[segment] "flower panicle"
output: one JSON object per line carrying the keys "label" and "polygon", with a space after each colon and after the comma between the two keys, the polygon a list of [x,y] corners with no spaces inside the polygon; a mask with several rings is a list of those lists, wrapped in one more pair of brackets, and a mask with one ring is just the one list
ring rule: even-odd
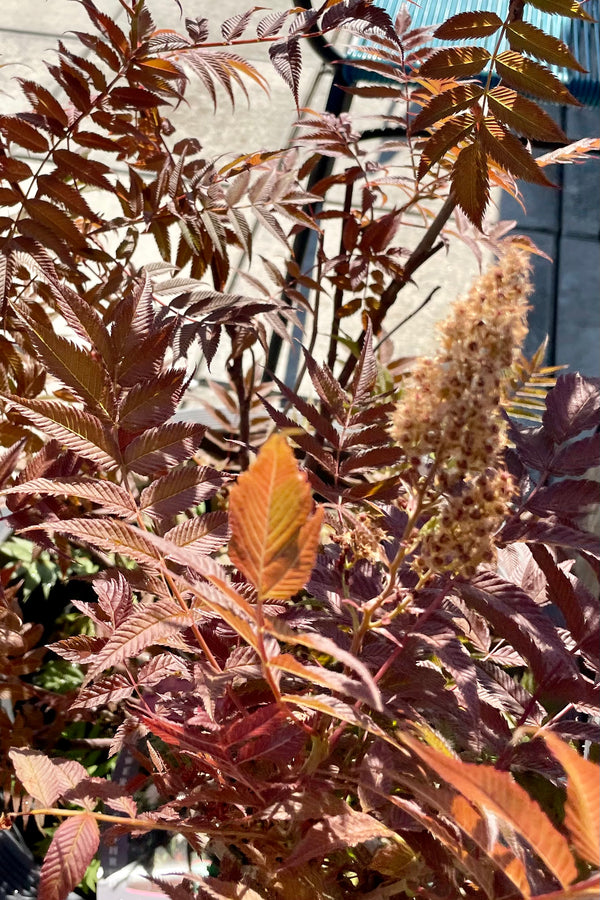
{"label": "flower panicle", "polygon": [[531,290],[529,257],[525,251],[510,244],[498,263],[476,280],[465,297],[455,303],[448,317],[440,325],[440,347],[434,359],[421,360],[412,373],[392,418],[392,436],[411,461],[430,457],[436,470],[430,487],[437,496],[434,513],[421,541],[419,569],[471,573],[480,562],[492,562],[494,555],[494,535],[507,513],[514,488],[511,478],[504,469],[503,456],[507,441],[502,402],[507,396],[510,368],[518,357],[527,332],[526,317]]}

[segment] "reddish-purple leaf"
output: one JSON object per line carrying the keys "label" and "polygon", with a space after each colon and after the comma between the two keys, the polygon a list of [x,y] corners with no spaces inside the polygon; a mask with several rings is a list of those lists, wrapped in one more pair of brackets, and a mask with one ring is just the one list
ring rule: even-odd
{"label": "reddish-purple leaf", "polygon": [[299,84],[302,67],[302,61],[298,37],[289,37],[288,39],[269,45],[269,55],[274,67],[277,72],[291,89],[297,106],[299,105]]}
{"label": "reddish-purple leaf", "polygon": [[57,400],[32,400],[21,397],[8,396],[11,407],[29,422],[46,434],[80,455],[109,469],[117,467],[120,455],[119,450],[109,430],[98,418],[84,410]]}
{"label": "reddish-purple leaf", "polygon": [[230,535],[227,514],[223,511],[218,510],[200,516],[196,516],[177,525],[165,534],[165,539],[181,547],[195,550],[200,553],[208,554],[223,548],[229,539]]}
{"label": "reddish-purple leaf", "polygon": [[87,687],[82,689],[71,706],[70,710],[83,709],[92,709],[127,698],[133,693],[135,686],[127,676],[117,673],[102,677]]}
{"label": "reddish-purple leaf", "polygon": [[23,493],[53,496],[71,496],[89,500],[97,504],[101,507],[100,511],[129,519],[137,513],[137,507],[131,495],[121,487],[105,480],[89,478],[82,478],[59,477],[54,479],[40,478],[22,483],[10,489],[5,493]]}
{"label": "reddish-purple leaf", "polygon": [[564,445],[553,458],[550,465],[550,472],[555,475],[569,475],[573,476],[586,474],[589,469],[600,465],[600,434],[595,434]]}
{"label": "reddish-purple leaf", "polygon": [[140,498],[140,506],[142,510],[152,517],[159,518],[175,516],[197,505],[215,494],[224,483],[225,479],[218,471],[210,467],[186,465],[172,470],[165,475],[155,480],[146,488],[142,492]]}
{"label": "reddish-purple leaf", "polygon": [[0,130],[5,136],[7,140],[13,142],[26,149],[35,152],[39,152],[43,153],[48,151],[48,142],[45,136],[34,127],[21,119],[17,116],[3,116],[0,116]]}
{"label": "reddish-purple leaf", "polygon": [[96,656],[88,669],[84,685],[88,685],[100,672],[137,655],[146,648],[174,637],[181,629],[191,625],[190,614],[172,601],[167,600],[138,606],[133,614],[116,629],[103,648]]}
{"label": "reddish-purple leaf", "polygon": [[587,378],[575,372],[559,376],[556,386],[548,393],[543,423],[557,443],[562,443],[577,436],[582,432],[597,428],[600,409],[600,378]]}
{"label": "reddish-purple leaf", "polygon": [[135,472],[143,475],[152,476],[165,472],[173,466],[191,459],[198,449],[207,427],[196,423],[180,421],[171,422],[146,430],[125,447],[124,462]]}
{"label": "reddish-purple leaf", "polygon": [[566,479],[546,487],[539,488],[526,503],[528,509],[537,515],[544,516],[553,513],[561,517],[576,518],[583,516],[598,503],[599,495],[599,487],[598,482],[585,479]]}
{"label": "reddish-purple leaf", "polygon": [[100,836],[97,821],[90,813],[83,813],[64,820],[55,831],[42,866],[38,891],[38,900],[64,900],[73,888],[77,886],[83,877],[98,848]]}
{"label": "reddish-purple leaf", "polygon": [[49,758],[42,753],[34,750],[20,749],[11,749],[9,754],[18,778],[32,797],[45,807],[52,807],[62,792],[62,783],[58,771]]}

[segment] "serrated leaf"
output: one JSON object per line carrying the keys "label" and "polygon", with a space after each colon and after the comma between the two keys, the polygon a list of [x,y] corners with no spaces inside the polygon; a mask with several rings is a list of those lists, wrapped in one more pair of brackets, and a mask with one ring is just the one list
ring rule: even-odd
{"label": "serrated leaf", "polygon": [[381,711],[382,707],[380,692],[367,667],[351,653],[338,646],[333,640],[317,633],[297,632],[291,629],[282,621],[272,619],[266,621],[265,626],[269,633],[280,641],[290,645],[299,645],[315,651],[320,654],[325,654],[342,663],[346,668],[354,671],[367,687],[370,697],[369,701],[374,708]]}
{"label": "serrated leaf", "polygon": [[401,740],[407,746],[439,776],[472,803],[495,814],[517,831],[527,842],[565,888],[577,877],[577,869],[565,838],[555,828],[539,806],[513,778],[508,772],[498,770],[491,766],[467,763],[434,749],[407,735],[402,735]]}
{"label": "serrated leaf", "polygon": [[544,730],[537,733],[547,744],[552,754],[559,762],[567,774],[567,796],[565,806],[565,818],[564,823],[575,849],[580,857],[595,866],[600,867],[600,767],[588,760],[581,757],[576,751],[550,731]]}
{"label": "serrated leaf", "polygon": [[558,378],[556,386],[548,393],[543,421],[544,425],[558,444],[577,436],[582,432],[596,428],[598,423],[598,415],[600,411],[600,378],[587,378],[577,373],[569,373]]}
{"label": "serrated leaf", "polygon": [[55,831],[42,866],[37,896],[39,900],[64,900],[69,893],[82,879],[99,846],[100,835],[96,819],[87,812],[65,819]]}
{"label": "serrated leaf", "polygon": [[168,422],[155,428],[149,428],[127,445],[123,457],[127,466],[141,475],[156,475],[177,464],[192,458],[200,446],[206,427],[195,422]]}
{"label": "serrated leaf", "polygon": [[477,46],[465,46],[448,48],[437,51],[423,63],[420,69],[420,77],[435,79],[469,77],[477,75],[484,69],[491,57],[490,52],[485,48]]}
{"label": "serrated leaf", "polygon": [[549,470],[556,475],[569,475],[573,476],[585,474],[590,468],[600,466],[600,435],[595,434],[570,443],[561,448],[551,461]]}
{"label": "serrated leaf", "polygon": [[221,32],[225,41],[230,42],[240,37],[244,32],[254,12],[263,7],[253,7],[243,13],[232,16],[224,21],[221,26]]}
{"label": "serrated leaf", "polygon": [[189,613],[170,600],[164,600],[137,607],[132,615],[115,630],[100,652],[94,658],[86,674],[84,688],[102,671],[135,656],[148,647],[167,638],[171,638],[183,628],[192,624]]}
{"label": "serrated leaf", "polygon": [[22,89],[35,111],[41,115],[55,121],[57,125],[67,127],[68,125],[68,116],[60,104],[52,94],[47,89],[36,83],[25,79],[17,79]]}
{"label": "serrated leaf", "polygon": [[500,53],[496,59],[496,67],[498,74],[506,84],[518,90],[549,101],[580,105],[558,78],[544,66],[513,51],[508,50]]}
{"label": "serrated leaf", "polygon": [[260,599],[287,599],[303,587],[310,576],[316,556],[322,518],[322,509],[310,514],[313,504],[310,489],[306,475],[300,471],[286,439],[281,435],[273,435],[262,448],[257,458],[231,490],[229,512],[232,535],[229,552],[233,562],[256,588]]}
{"label": "serrated leaf", "polygon": [[28,150],[44,153],[48,151],[49,146],[46,137],[33,126],[16,116],[8,116],[2,115],[0,118],[0,131],[6,136],[7,140],[11,141]]}
{"label": "serrated leaf", "polygon": [[459,592],[472,609],[484,616],[497,632],[505,637],[511,645],[528,663],[537,682],[553,690],[557,695],[574,690],[574,685],[580,678],[576,662],[566,649],[552,622],[523,589],[490,573],[482,573],[474,578],[470,584],[460,584]]}
{"label": "serrated leaf", "polygon": [[136,562],[141,566],[148,566],[152,569],[160,568],[162,559],[160,552],[152,541],[152,536],[144,532],[140,529],[114,519],[106,518],[94,519],[65,519],[44,525],[49,534],[55,532],[84,541],[92,546],[107,552],[125,555]]}
{"label": "serrated leaf", "polygon": [[193,549],[201,553],[207,554],[223,548],[231,537],[226,512],[217,510],[185,521],[174,527],[165,534],[165,539],[171,541],[181,547]]}
{"label": "serrated leaf", "polygon": [[75,452],[108,469],[118,467],[120,454],[117,446],[109,432],[100,420],[86,411],[56,400],[31,400],[6,396],[12,408],[47,435]]}
{"label": "serrated leaf", "polygon": [[130,431],[144,430],[162,425],[173,415],[184,391],[187,381],[185,369],[170,369],[146,380],[130,389],[120,405],[119,412],[119,424],[121,428]]}
{"label": "serrated leaf", "polygon": [[283,41],[280,41],[269,46],[269,56],[274,67],[277,72],[291,89],[297,107],[299,104],[299,85],[302,66],[302,60],[298,37],[290,37]]}
{"label": "serrated leaf", "polygon": [[597,505],[599,497],[599,485],[597,481],[586,479],[565,479],[548,486],[539,488],[527,502],[527,508],[538,515],[543,516],[553,513],[565,517],[575,519],[584,515],[592,508]]}
{"label": "serrated leaf", "polygon": [[372,340],[372,326],[369,318],[364,334],[363,346],[357,363],[354,377],[350,389],[354,399],[358,402],[365,399],[373,391],[377,376],[377,362],[373,351]]}
{"label": "serrated leaf", "polygon": [[490,110],[498,120],[509,126],[519,134],[531,139],[561,142],[567,140],[566,136],[563,131],[545,111],[532,101],[522,96],[512,89],[502,86],[496,86],[488,93],[487,98]]}
{"label": "serrated leaf", "polygon": [[421,180],[432,166],[445,156],[448,151],[456,147],[472,133],[475,122],[473,115],[467,114],[454,117],[435,130],[422,149],[418,172],[418,176]]}
{"label": "serrated leaf", "polygon": [[588,21],[592,21],[583,4],[577,0],[527,0],[531,5],[540,10],[547,13],[560,15],[575,19],[583,19]]}
{"label": "serrated leaf", "polygon": [[110,167],[95,160],[88,159],[72,151],[62,149],[58,149],[53,152],[53,158],[59,173],[66,174],[75,180],[114,193],[115,189],[105,176],[112,173]]}
{"label": "serrated leaf", "polygon": [[585,73],[585,68],[580,64],[566,44],[559,39],[546,33],[532,24],[519,20],[509,23],[506,34],[511,50],[527,53],[548,63]]}
{"label": "serrated leaf", "polygon": [[537,165],[535,160],[515,135],[506,130],[492,116],[486,116],[479,133],[482,146],[486,153],[503,168],[515,177],[534,183],[552,187],[552,184]]}
{"label": "serrated leaf", "polygon": [[101,218],[98,213],[93,211],[83,197],[79,190],[73,184],[68,184],[52,174],[39,176],[37,181],[39,194],[47,196],[59,203],[77,216],[81,216],[91,222],[100,222]]}
{"label": "serrated leaf", "polygon": [[286,694],[281,697],[281,701],[318,713],[322,713],[361,729],[380,738],[398,749],[397,741],[376,724],[369,716],[335,697],[327,695],[307,694],[303,695],[291,694]]}
{"label": "serrated leaf", "polygon": [[122,700],[128,697],[133,693],[135,686],[128,677],[119,673],[106,676],[99,679],[93,684],[81,690],[70,707],[71,710],[82,709],[92,709]]}
{"label": "serrated leaf", "polygon": [[488,204],[490,185],[486,156],[482,145],[479,141],[475,141],[460,151],[452,170],[452,188],[458,204],[473,224],[481,229],[484,214]]}
{"label": "serrated leaf", "polygon": [[85,349],[78,346],[72,341],[28,317],[28,322],[31,339],[42,361],[49,371],[85,403],[88,411],[98,415],[109,415],[113,405],[110,401],[110,383],[108,374],[104,366]]}
{"label": "serrated leaf", "polygon": [[57,770],[50,759],[44,754],[34,750],[18,749],[11,749],[9,755],[17,775],[29,794],[45,807],[52,807],[62,792],[62,784]]}
{"label": "serrated leaf", "polygon": [[259,38],[264,38],[276,35],[281,29],[283,25],[291,13],[291,9],[281,12],[275,11],[268,14],[259,21],[256,31]]}
{"label": "serrated leaf", "polygon": [[543,167],[553,164],[570,164],[588,159],[588,154],[596,151],[600,151],[600,138],[585,138],[574,142],[564,147],[560,147],[537,158],[537,164]]}
{"label": "serrated leaf", "polygon": [[485,37],[495,33],[503,25],[502,21],[496,13],[486,10],[476,10],[478,11],[464,12],[451,16],[434,31],[433,37],[442,40],[460,40]]}
{"label": "serrated leaf", "polygon": [[142,492],[140,499],[140,508],[150,516],[159,518],[175,516],[187,510],[214,495],[224,483],[225,479],[218,471],[210,467],[185,466],[174,470],[155,480],[146,488]]}
{"label": "serrated leaf", "polygon": [[21,483],[17,486],[5,491],[5,493],[24,493],[57,496],[71,496],[89,500],[100,505],[102,511],[127,518],[135,516],[137,509],[136,504],[130,494],[118,485],[100,479],[86,478],[57,477],[52,479],[40,478]]}

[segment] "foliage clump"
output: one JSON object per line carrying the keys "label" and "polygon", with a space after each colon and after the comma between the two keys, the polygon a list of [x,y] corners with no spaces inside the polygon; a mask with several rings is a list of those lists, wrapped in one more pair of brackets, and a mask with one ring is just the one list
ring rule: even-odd
{"label": "foliage clump", "polygon": [[[48,68],[61,102],[40,83],[21,82],[28,109],[0,119],[0,250],[3,328],[0,338],[0,479],[8,526],[32,547],[31,557],[6,556],[0,579],[0,777],[4,795],[3,827],[42,828],[47,840],[38,897],[61,900],[83,880],[100,845],[123,834],[176,833],[213,862],[208,876],[159,883],[172,900],[445,897],[564,900],[598,895],[599,539],[585,527],[599,490],[587,471],[598,464],[599,381],[543,367],[543,349],[530,361],[521,355],[530,285],[528,256],[502,229],[480,231],[492,181],[515,193],[517,177],[545,183],[544,166],[579,158],[598,143],[590,139],[536,160],[510,130],[527,121],[526,136],[563,137],[534,101],[556,85],[543,60],[579,65],[554,37],[524,26],[518,13],[531,5],[585,21],[585,6],[568,0],[511,4],[505,18],[486,11],[452,17],[437,32],[444,39],[509,35],[509,52],[458,46],[434,55],[404,9],[395,23],[368,0],[329,1],[313,11],[250,9],[224,22],[215,41],[206,18],[186,19],[185,35],[157,28],[144,0],[125,7],[122,29],[91,0],[79,0],[91,22]],[[372,160],[348,118],[308,112],[295,148],[206,161],[196,138],[179,138],[167,117],[196,75],[212,100],[264,78],[230,46],[234,42],[262,43],[298,103],[303,42],[337,29],[370,39],[374,48],[361,67],[388,74],[386,85],[358,85],[355,92],[422,105],[412,129],[429,131],[424,145],[409,136],[407,170]],[[440,349],[432,361],[400,358],[385,320],[401,290],[438,251],[451,216],[469,244],[492,246],[499,259],[467,292],[440,327]],[[252,253],[255,220],[288,250],[296,233],[308,228],[317,238],[313,271],[302,271],[293,255],[284,271],[265,258],[263,278],[240,266],[248,294],[229,289],[233,252]],[[294,386],[279,379],[273,349],[302,309],[307,314],[301,379]],[[226,364],[212,384],[211,425],[188,416],[195,353],[215,369],[222,353]],[[398,228],[417,212],[425,226],[414,249],[398,246]],[[326,363],[314,356],[326,298],[332,311]],[[141,234],[151,235],[158,260],[140,269],[136,254]],[[321,201],[342,184],[344,209],[322,209]],[[340,245],[328,256],[322,234],[337,227]],[[503,80],[473,81],[483,63]],[[136,771],[120,780],[116,759],[133,763]],[[329,155],[342,167],[324,176],[320,163]]]}

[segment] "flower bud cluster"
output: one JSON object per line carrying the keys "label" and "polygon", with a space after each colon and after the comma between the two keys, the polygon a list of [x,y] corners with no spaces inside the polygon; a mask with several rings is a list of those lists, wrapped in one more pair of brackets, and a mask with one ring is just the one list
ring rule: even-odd
{"label": "flower bud cluster", "polygon": [[527,332],[526,322],[527,302],[531,289],[529,278],[530,266],[527,254],[511,244],[497,264],[476,280],[466,296],[455,303],[449,316],[439,327],[441,339],[439,351],[433,359],[424,359],[415,367],[392,418],[392,436],[405,451],[407,459],[416,466],[426,456],[432,458],[436,474],[430,486],[437,492],[443,510],[425,531],[422,549],[423,562],[437,570],[464,571],[493,556],[493,536],[506,512],[511,493],[511,481],[507,474],[501,471],[507,432],[501,406],[508,380],[507,372],[517,357]]}

